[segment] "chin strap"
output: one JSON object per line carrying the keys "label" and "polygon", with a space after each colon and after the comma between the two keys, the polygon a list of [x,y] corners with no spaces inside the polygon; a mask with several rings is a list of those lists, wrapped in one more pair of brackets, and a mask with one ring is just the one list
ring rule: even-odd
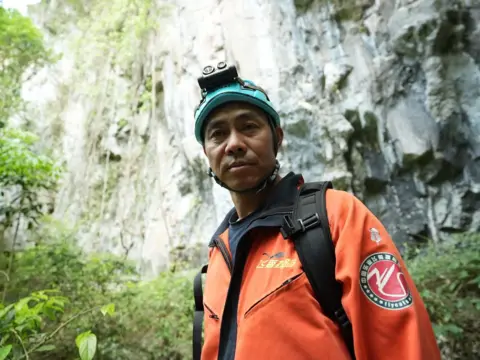
{"label": "chin strap", "polygon": [[264,190],[267,186],[273,183],[279,173],[280,165],[277,159],[276,163],[274,168],[270,175],[265,178],[257,185],[251,188],[246,189],[242,190],[235,190],[229,187],[218,178],[214,173],[210,167],[207,174],[214,179],[217,184],[226,189],[233,192],[240,193],[254,192],[257,194]]}

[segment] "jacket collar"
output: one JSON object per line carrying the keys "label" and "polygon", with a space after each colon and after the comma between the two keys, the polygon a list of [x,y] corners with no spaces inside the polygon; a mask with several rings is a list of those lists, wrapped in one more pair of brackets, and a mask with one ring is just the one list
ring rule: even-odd
{"label": "jacket collar", "polygon": [[[258,209],[254,213],[253,219],[260,216],[267,211],[271,211],[276,208],[282,208],[293,207],[293,205],[298,186],[304,183],[303,175],[299,174],[295,174],[294,172],[290,172],[285,176],[284,176],[274,188],[267,198],[264,204]],[[233,207],[226,215],[212,237],[211,241],[212,241],[224,232],[229,227],[229,220],[236,211],[237,210]]]}

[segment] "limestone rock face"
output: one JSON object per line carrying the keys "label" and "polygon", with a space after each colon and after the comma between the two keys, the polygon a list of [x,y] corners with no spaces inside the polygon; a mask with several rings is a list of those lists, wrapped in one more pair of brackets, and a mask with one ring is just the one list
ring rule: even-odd
{"label": "limestone rock face", "polygon": [[[32,9],[32,14],[48,35],[49,41],[65,55],[57,66],[44,72],[26,86],[25,94],[37,116],[44,141],[64,159],[68,171],[56,201],[55,216],[80,224],[84,246],[119,252],[129,249],[129,256],[138,260],[145,274],[155,274],[168,262],[170,253],[174,248],[194,251],[198,263],[204,261],[210,236],[231,205],[228,193],[207,176],[208,167],[201,148],[194,140],[193,112],[200,99],[197,81],[203,67],[223,60],[236,65],[242,77],[253,81],[267,90],[281,117],[286,140],[279,156],[283,174],[289,171],[301,172],[307,181],[334,180],[335,187],[354,192],[380,218],[399,246],[428,237],[438,241],[445,233],[480,229],[480,2],[448,0],[307,1],[279,0],[246,1],[193,0],[151,1],[153,8],[167,10],[150,12],[149,19],[155,25],[142,40],[116,52],[95,52],[92,26],[78,27],[80,14],[68,12],[54,0]],[[70,13],[61,33],[48,32],[52,17]],[[112,65],[120,56],[131,56],[129,66]],[[85,38],[82,49],[71,39]]]}

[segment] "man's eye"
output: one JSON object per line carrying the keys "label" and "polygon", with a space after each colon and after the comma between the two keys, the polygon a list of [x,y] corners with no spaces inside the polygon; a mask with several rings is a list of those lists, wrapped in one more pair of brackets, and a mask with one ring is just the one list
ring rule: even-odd
{"label": "man's eye", "polygon": [[214,130],[216,131],[212,131],[210,135],[211,138],[217,138],[223,135],[224,132],[220,130]]}

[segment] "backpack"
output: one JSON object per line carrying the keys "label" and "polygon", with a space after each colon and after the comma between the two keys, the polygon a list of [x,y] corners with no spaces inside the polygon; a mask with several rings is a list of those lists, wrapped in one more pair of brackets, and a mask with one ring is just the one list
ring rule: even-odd
{"label": "backpack", "polygon": [[[333,188],[332,182],[320,182],[304,183],[300,188],[294,202],[292,215],[285,215],[284,224],[280,230],[284,238],[293,241],[297,253],[317,299],[325,315],[338,324],[342,335],[352,358],[355,359],[352,326],[341,303],[342,291],[342,286],[335,278],[335,254],[327,215],[325,195],[328,188]],[[195,308],[193,330],[193,360],[200,360],[202,345],[202,327],[204,312],[203,305],[202,274],[207,273],[208,265],[204,265],[199,273],[195,276],[193,287],[194,292]]]}

